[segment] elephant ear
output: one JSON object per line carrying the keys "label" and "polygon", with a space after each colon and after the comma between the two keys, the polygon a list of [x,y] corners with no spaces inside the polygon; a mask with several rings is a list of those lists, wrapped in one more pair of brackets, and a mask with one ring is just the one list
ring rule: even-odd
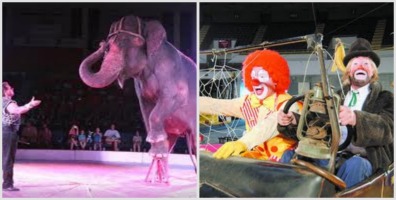
{"label": "elephant ear", "polygon": [[146,41],[147,55],[150,56],[154,54],[159,48],[166,39],[166,32],[164,28],[160,22],[158,21],[148,21],[145,26],[144,33],[144,34]]}

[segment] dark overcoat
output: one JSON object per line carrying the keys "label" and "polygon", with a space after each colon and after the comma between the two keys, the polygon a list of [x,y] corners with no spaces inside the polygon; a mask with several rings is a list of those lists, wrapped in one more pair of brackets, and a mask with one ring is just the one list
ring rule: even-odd
{"label": "dark overcoat", "polygon": [[[393,118],[394,102],[393,92],[382,90],[382,85],[378,82],[374,82],[370,84],[370,92],[364,103],[361,111],[355,110],[356,118],[356,126],[353,127],[348,124],[348,130],[352,132],[352,144],[356,146],[365,148],[367,153],[367,158],[372,165],[373,173],[377,172],[379,170],[387,170],[387,168],[393,161],[393,130],[394,122]],[[297,139],[296,134],[296,126],[280,126],[278,123],[278,131],[289,137]],[[350,86],[344,86],[345,95],[350,90]],[[294,116],[299,120],[299,114]]]}

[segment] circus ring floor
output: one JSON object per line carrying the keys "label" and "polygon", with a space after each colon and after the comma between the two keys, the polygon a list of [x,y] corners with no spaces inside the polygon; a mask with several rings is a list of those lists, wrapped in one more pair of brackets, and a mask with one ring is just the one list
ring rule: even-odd
{"label": "circus ring floor", "polygon": [[197,177],[189,155],[185,154],[169,154],[169,183],[145,182],[145,178],[152,160],[148,153],[97,151],[61,150],[30,150],[20,149],[17,151],[16,162],[14,168],[14,186],[21,190],[16,192],[2,191],[2,198],[116,198],[171,198],[175,197],[182,198],[196,198],[198,194]]}

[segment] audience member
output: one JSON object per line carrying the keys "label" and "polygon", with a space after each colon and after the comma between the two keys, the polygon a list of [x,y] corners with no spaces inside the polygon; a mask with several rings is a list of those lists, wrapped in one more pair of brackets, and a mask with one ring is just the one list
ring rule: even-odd
{"label": "audience member", "polygon": [[139,131],[136,131],[136,135],[133,136],[133,151],[136,152],[140,152],[141,150],[142,138],[139,133]]}
{"label": "audience member", "polygon": [[68,137],[69,137],[70,149],[72,150],[76,148],[78,148],[78,142],[77,138],[78,136],[79,130],[78,126],[74,125],[73,125],[71,129],[69,130]]}
{"label": "audience member", "polygon": [[84,129],[82,129],[81,128],[80,133],[78,136],[78,141],[82,150],[84,150],[86,146],[87,142],[87,137],[86,137]]}
{"label": "audience member", "polygon": [[44,123],[38,133],[40,142],[42,148],[52,148],[52,133],[50,129],[49,129],[47,124],[45,123]]}
{"label": "audience member", "polygon": [[94,150],[102,150],[102,138],[103,136],[101,132],[99,127],[98,126],[95,130],[95,132],[93,136],[94,146]]}
{"label": "audience member", "polygon": [[28,121],[26,124],[26,125],[22,130],[21,136],[23,141],[27,143],[28,143],[31,148],[34,148],[38,146],[37,144],[38,134],[37,128],[33,125],[31,121]]}
{"label": "audience member", "polygon": [[86,146],[88,150],[92,150],[93,148],[93,133],[92,131],[88,131],[88,133],[86,141]]}
{"label": "audience member", "polygon": [[114,150],[115,151],[119,151],[119,150],[118,146],[121,141],[121,137],[119,131],[115,129],[115,125],[113,124],[111,124],[111,128],[107,130],[106,131],[104,135],[105,137],[105,143],[108,145],[112,145]]}

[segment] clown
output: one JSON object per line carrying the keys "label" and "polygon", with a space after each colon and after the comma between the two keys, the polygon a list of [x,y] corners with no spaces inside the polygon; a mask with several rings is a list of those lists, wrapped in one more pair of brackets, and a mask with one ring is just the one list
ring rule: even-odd
{"label": "clown", "polygon": [[388,91],[383,91],[381,85],[378,81],[378,67],[380,63],[380,59],[376,53],[372,51],[370,43],[364,39],[360,38],[351,46],[349,54],[344,59],[344,63],[347,67],[346,72],[343,77],[344,91],[348,91],[343,104],[340,109],[339,118],[340,124],[342,125],[341,130],[343,135],[352,134],[352,139],[350,144],[345,151],[352,153],[354,156],[346,160],[344,164],[339,169],[337,175],[346,182],[347,186],[350,187],[369,177],[374,172],[381,170],[386,170],[389,164],[393,163],[393,98],[393,94]]}
{"label": "clown", "polygon": [[[393,128],[394,124],[393,117],[393,95],[391,92],[382,90],[382,86],[378,81],[378,67],[380,63],[380,59],[376,53],[372,51],[371,45],[366,39],[358,38],[356,42],[352,44],[349,53],[344,57],[343,61],[346,66],[346,71],[343,76],[343,90],[346,91],[346,96],[340,107],[339,116],[339,122],[341,125],[341,135],[345,136],[349,135],[350,143],[348,147],[340,153],[340,160],[344,161],[336,171],[338,176],[346,183],[347,188],[351,188],[369,177],[375,172],[387,170],[389,165],[393,163]],[[288,135],[295,135],[292,126],[296,127],[297,115],[279,113],[279,121],[280,127],[278,130]],[[288,162],[291,158],[288,151],[282,158],[282,161]]]}
{"label": "clown", "polygon": [[[241,138],[236,141],[227,142],[216,151],[213,156],[218,159],[224,159],[230,156],[241,156],[265,160],[271,160],[278,161],[286,149],[293,148],[296,142],[294,140],[283,137],[277,130],[277,112],[283,108],[287,100],[292,97],[286,92],[290,84],[290,79],[289,70],[287,62],[279,53],[269,50],[258,50],[248,55],[243,64],[243,80],[246,87],[250,92],[249,94],[235,99],[215,99],[207,97],[199,97],[199,110],[201,114],[209,114],[231,116],[244,119],[246,123],[246,130]],[[298,112],[298,106],[292,104],[291,111]]]}

